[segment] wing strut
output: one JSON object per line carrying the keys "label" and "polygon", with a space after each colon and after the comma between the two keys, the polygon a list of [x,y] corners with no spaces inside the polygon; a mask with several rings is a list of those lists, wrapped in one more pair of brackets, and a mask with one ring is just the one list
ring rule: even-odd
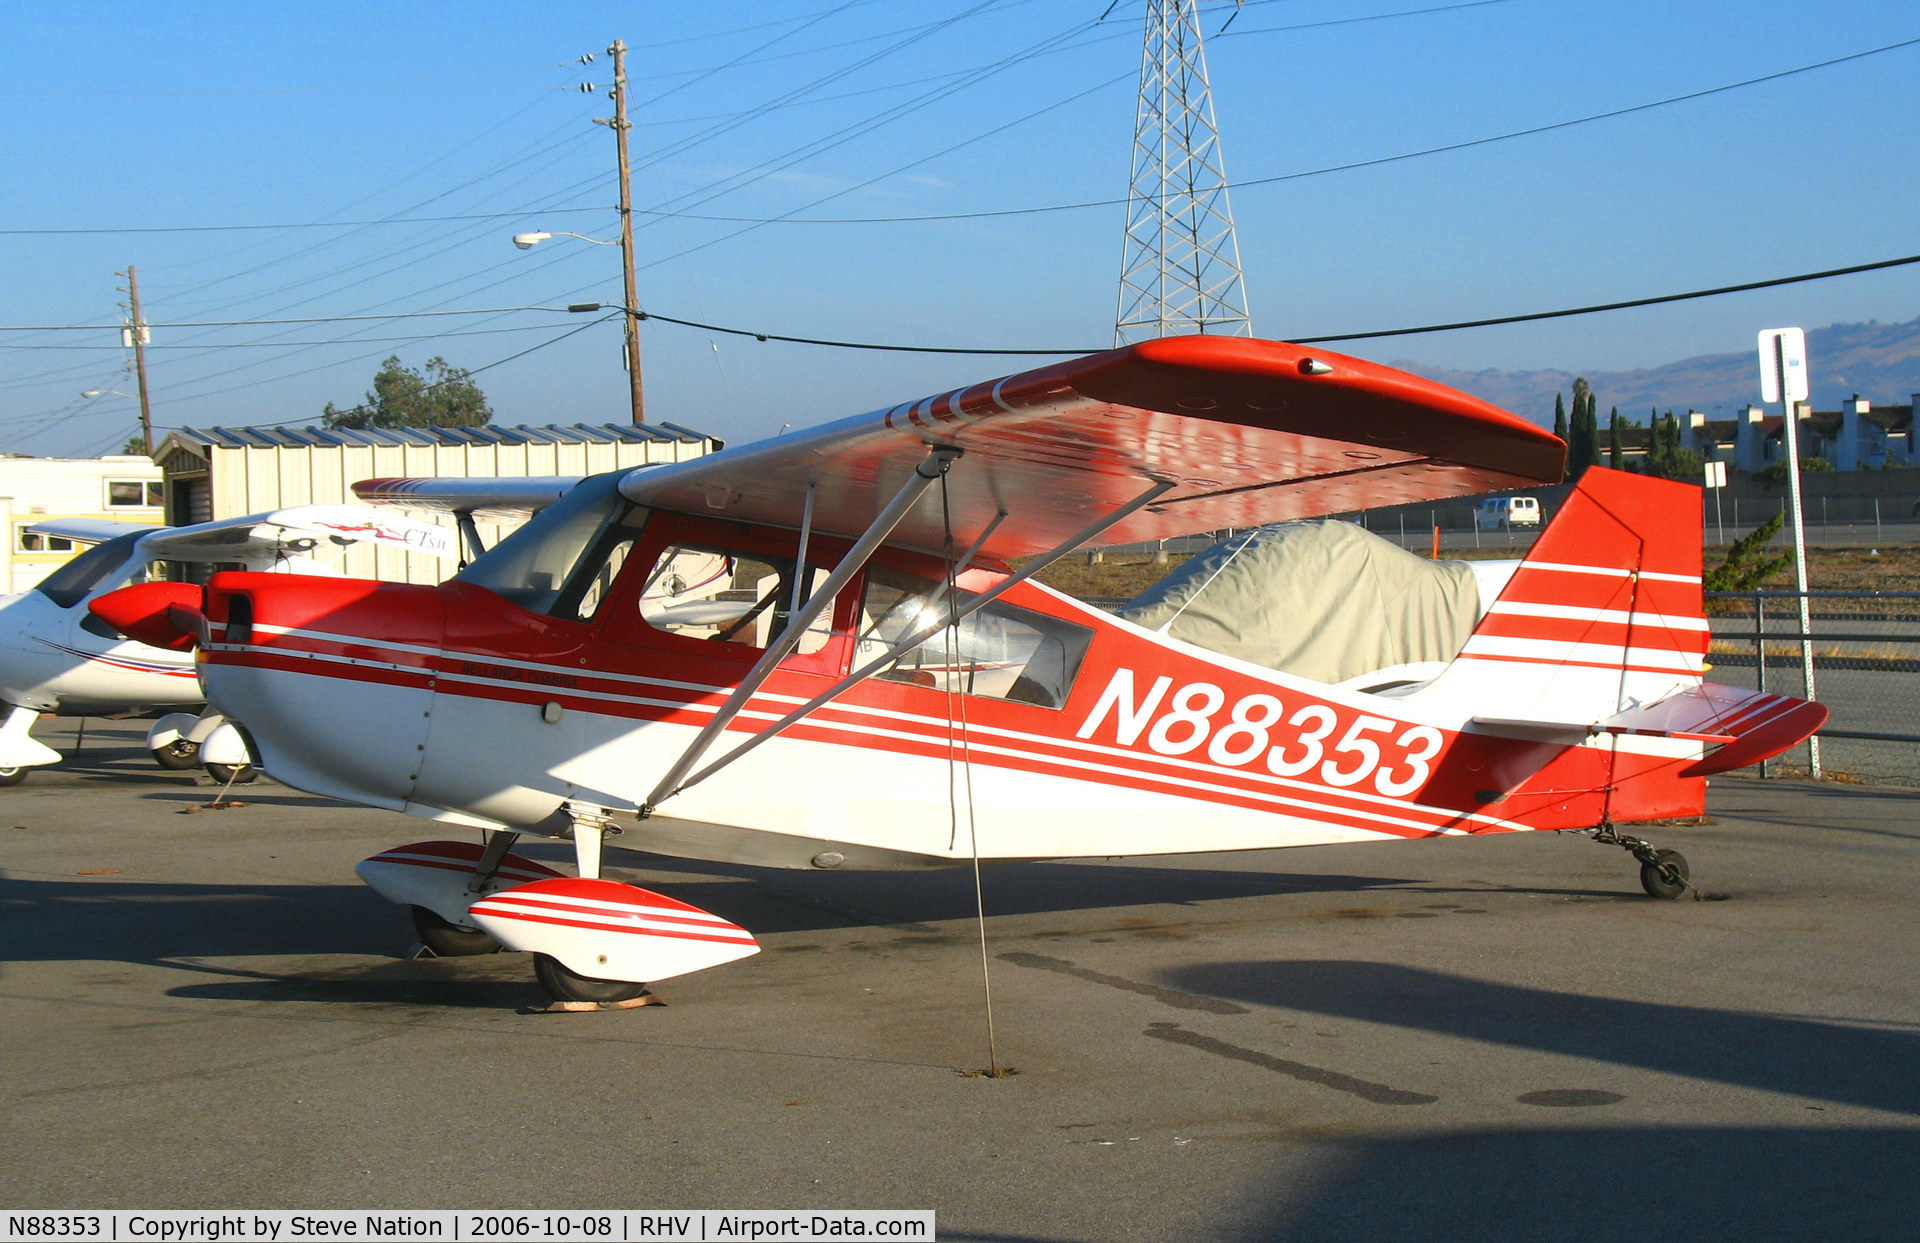
{"label": "wing strut", "polygon": [[897,660],[909,650],[989,604],[1008,591],[1177,486],[1174,480],[1157,480],[1148,489],[1124,505],[1069,537],[996,585],[956,608],[946,599],[946,617],[901,638],[883,654],[871,660],[805,704],[787,714],[678,785],[673,782],[692,766],[686,757],[654,791],[639,811],[643,818],[651,814],[660,802],[702,781]]}
{"label": "wing strut", "polygon": [[[647,800],[643,812],[680,788],[679,783],[800,640],[881,543],[903,519],[928,486],[943,476],[962,451],[955,446],[934,445],[907,481],[801,609],[793,613],[786,627],[775,637],[749,672],[666,774]],[[798,561],[794,571],[796,578],[805,571]]]}

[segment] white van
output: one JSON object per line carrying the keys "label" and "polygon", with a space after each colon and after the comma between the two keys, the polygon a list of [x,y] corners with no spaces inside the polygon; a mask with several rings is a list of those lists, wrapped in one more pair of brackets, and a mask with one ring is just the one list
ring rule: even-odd
{"label": "white van", "polygon": [[1537,498],[1525,496],[1509,497],[1491,497],[1482,501],[1476,511],[1476,524],[1479,529],[1490,530],[1527,526],[1540,526],[1541,512]]}

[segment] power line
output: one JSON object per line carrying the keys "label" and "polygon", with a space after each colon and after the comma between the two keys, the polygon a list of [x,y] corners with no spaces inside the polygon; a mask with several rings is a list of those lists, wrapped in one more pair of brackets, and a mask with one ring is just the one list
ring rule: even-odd
{"label": "power line", "polygon": [[[305,317],[218,321],[148,321],[148,328],[188,328],[243,327],[286,324],[302,324],[488,314],[528,311],[567,313],[568,307],[523,306],[450,310],[436,310],[316,317]],[[0,332],[63,331],[97,331],[118,330],[125,325],[116,324],[92,325],[0,326]]]}
{"label": "power line", "polygon": [[[423,386],[421,392],[431,391],[448,383],[456,382],[492,369],[541,350],[598,325],[616,320],[619,316],[617,310],[614,314],[600,317],[515,353],[475,368],[462,370],[461,376]],[[250,426],[282,426],[292,423],[313,422],[311,415],[302,417],[252,425]],[[363,403],[338,413],[348,414],[369,408]],[[235,388],[245,388],[253,385],[242,385]],[[214,394],[201,394],[202,398]]]}
{"label": "power line", "polygon": [[[1413,327],[1287,338],[1290,343],[1308,344],[1409,335],[1546,320],[1718,296],[1919,264],[1920,254],[1817,271],[1708,288],[1563,309]],[[1102,352],[1106,347],[1023,349],[903,345],[802,337],[706,323],[636,309],[636,318],[760,340],[865,350],[943,354],[1065,356]],[[221,327],[366,321],[533,312],[578,314],[607,310],[609,304],[589,303],[566,307],[540,306],[397,312],[383,314],[189,323],[149,322],[149,328]],[[121,325],[50,325],[0,327],[0,331],[117,331]],[[331,342],[300,343],[358,345],[362,341],[348,339]],[[478,335],[449,333],[409,339],[427,339],[443,335]]]}
{"label": "power line", "polygon": [[[1294,336],[1286,339],[1291,344],[1311,344],[1412,335],[1539,321],[1705,298],[1886,269],[1920,263],[1920,254],[1820,271],[1684,292],[1571,308],[1425,326],[1314,336]],[[912,346],[809,338],[759,332],[702,323],[641,311],[637,318],[656,320],[728,335],[751,336],[760,341],[775,341],[862,350],[938,354],[1067,356],[1102,352],[1106,347],[1085,347],[1058,349],[995,349]]]}
{"label": "power line", "polygon": [[1304,344],[1381,338],[1538,321],[1691,300],[1812,281],[1920,263],[1920,254],[1833,269],[1692,291],[1549,311],[1417,327],[1322,336],[1290,338],[1293,343]]}
{"label": "power line", "polygon": [[[178,233],[289,230],[376,226],[522,218],[531,212],[512,211],[425,217],[408,217],[398,216],[367,220],[321,221],[269,224],[52,228],[18,228],[0,229],[0,236],[161,234]],[[541,214],[559,214],[612,211],[611,207],[542,208]]]}
{"label": "power line", "polygon": [[[1918,37],[1815,63],[1653,101],[1493,135],[1401,153],[1286,174],[1229,182],[1229,189],[1261,186],[1361,169],[1473,148],[1634,114],[1799,75],[1920,44]],[[819,218],[726,216],[679,211],[635,209],[636,214],[728,223],[857,224],[937,222],[1052,213],[1125,205],[1127,199],[1112,198],[1032,207],[914,215]]]}

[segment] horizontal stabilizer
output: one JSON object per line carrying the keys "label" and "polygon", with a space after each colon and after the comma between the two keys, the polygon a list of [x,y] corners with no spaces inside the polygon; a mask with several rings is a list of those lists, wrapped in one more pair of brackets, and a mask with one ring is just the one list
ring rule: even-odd
{"label": "horizontal stabilizer", "polygon": [[413,511],[472,515],[481,521],[503,521],[523,518],[553,503],[582,480],[582,476],[520,477],[401,477],[365,479],[352,485],[355,496],[367,504]]}

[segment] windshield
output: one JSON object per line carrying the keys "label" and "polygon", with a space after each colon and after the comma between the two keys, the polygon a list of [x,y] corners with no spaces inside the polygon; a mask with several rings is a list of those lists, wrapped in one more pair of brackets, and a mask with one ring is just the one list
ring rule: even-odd
{"label": "windshield", "polygon": [[[553,612],[588,549],[605,552],[601,536],[614,526],[625,528],[637,525],[643,514],[621,497],[617,487],[624,470],[589,477],[470,565],[454,578],[486,589],[523,608],[541,613]],[[566,593],[576,616],[589,595],[598,603],[590,581]]]}
{"label": "windshield", "polygon": [[35,589],[46,595],[62,608],[70,608],[79,603],[92,590],[125,564],[134,552],[136,544],[146,532],[134,532],[102,543],[61,566],[39,583]]}

